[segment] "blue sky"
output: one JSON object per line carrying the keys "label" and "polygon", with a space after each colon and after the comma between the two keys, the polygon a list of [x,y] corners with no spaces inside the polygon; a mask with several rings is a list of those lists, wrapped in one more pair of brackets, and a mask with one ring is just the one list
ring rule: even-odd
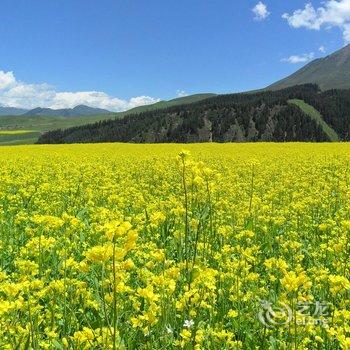
{"label": "blue sky", "polygon": [[[208,92],[224,93],[250,90],[263,87],[293,72],[314,57],[321,57],[343,46],[350,21],[350,0],[311,1],[315,14],[305,7],[307,0],[280,1],[275,0],[250,1],[244,0],[178,0],[174,1],[154,0],[54,0],[1,0],[0,8],[0,104],[30,108],[36,105],[55,107],[66,107],[81,102],[116,110],[128,108],[138,104],[153,102],[157,99],[169,99],[181,94]],[[343,16],[341,25],[336,19],[326,19],[319,7],[335,16]],[[331,13],[332,7],[338,10],[336,14]],[[297,9],[302,12],[293,14]]]}

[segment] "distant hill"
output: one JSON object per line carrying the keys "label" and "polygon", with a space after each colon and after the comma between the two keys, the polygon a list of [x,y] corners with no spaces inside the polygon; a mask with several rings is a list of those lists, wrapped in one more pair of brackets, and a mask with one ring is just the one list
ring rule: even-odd
{"label": "distant hill", "polygon": [[50,130],[61,129],[92,123],[108,119],[120,119],[131,113],[140,113],[144,111],[149,111],[156,110],[186,103],[196,102],[216,95],[214,94],[199,94],[197,95],[188,96],[168,101],[162,101],[151,105],[141,106],[128,111],[116,113],[104,114],[100,115],[70,116],[37,115],[33,116],[27,115],[14,115],[0,116],[0,145],[17,144],[31,144],[36,142],[41,134]]}
{"label": "distant hill", "polygon": [[311,62],[293,74],[267,87],[270,90],[277,90],[297,85],[309,83],[317,84],[323,91],[330,89],[350,89],[350,44],[340,50],[324,58],[317,59]]}
{"label": "distant hill", "polygon": [[113,112],[103,109],[90,107],[85,105],[79,105],[73,108],[59,109],[43,108],[39,107],[29,110],[10,107],[0,107],[0,116],[22,115],[31,116],[60,116],[64,117],[89,116],[100,116],[114,113],[118,117],[122,117],[128,114],[140,113],[146,111],[154,110],[185,104],[197,102],[210,97],[217,96],[214,94],[206,93],[204,94],[196,94],[174,99],[167,101],[161,101],[153,104],[136,107],[126,111],[120,112]]}
{"label": "distant hill", "polygon": [[113,113],[105,109],[95,108],[83,105],[79,105],[73,108],[61,109],[40,108],[40,107],[27,111],[24,115],[33,116],[61,116],[66,117],[81,116],[85,116],[100,115],[109,114]]}
{"label": "distant hill", "polygon": [[142,106],[131,109],[124,112],[118,113],[118,115],[125,115],[138,113],[166,108],[176,106],[198,102],[218,95],[211,93],[205,93],[201,94],[196,94],[178,98],[166,101],[161,101],[154,104]]}
{"label": "distant hill", "polygon": [[131,142],[140,143],[183,142],[238,142],[261,141],[317,141],[350,140],[350,90],[333,90],[321,92],[317,85],[307,84],[276,91],[265,91],[253,93],[242,94],[220,95],[202,100],[191,104],[175,106],[136,114],[130,114],[120,119],[101,121],[97,123],[63,130],[55,130],[42,134],[37,143]]}
{"label": "distant hill", "polygon": [[13,115],[21,115],[27,112],[27,111],[28,110],[19,108],[11,107],[4,107],[0,106],[0,116]]}

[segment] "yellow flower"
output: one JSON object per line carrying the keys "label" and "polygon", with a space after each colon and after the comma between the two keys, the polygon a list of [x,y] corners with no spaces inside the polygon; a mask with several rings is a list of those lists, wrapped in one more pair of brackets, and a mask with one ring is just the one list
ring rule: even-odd
{"label": "yellow flower", "polygon": [[231,310],[233,309],[229,310],[228,314],[227,314],[229,318],[236,318],[238,316],[238,312],[235,310]]}
{"label": "yellow flower", "polygon": [[78,341],[79,344],[84,344],[85,342],[89,342],[94,340],[95,337],[94,332],[92,329],[85,327],[84,327],[82,331],[78,331],[74,333],[73,339],[77,341]]}
{"label": "yellow flower", "polygon": [[113,254],[113,249],[112,245],[108,244],[104,244],[106,245],[99,246],[95,246],[91,248],[87,251],[85,252],[85,256],[88,261],[94,262],[101,263],[105,262],[111,258]]}
{"label": "yellow flower", "polygon": [[312,284],[308,277],[306,276],[305,272],[300,272],[302,273],[297,274],[293,271],[289,271],[291,272],[286,273],[284,277],[281,279],[281,283],[284,288],[285,288],[287,292],[295,292],[302,288],[304,289],[308,289],[310,288]]}
{"label": "yellow flower", "polygon": [[337,295],[339,293],[343,293],[350,290],[350,281],[344,276],[335,275],[331,275],[329,276],[330,286],[330,290],[333,295]]}

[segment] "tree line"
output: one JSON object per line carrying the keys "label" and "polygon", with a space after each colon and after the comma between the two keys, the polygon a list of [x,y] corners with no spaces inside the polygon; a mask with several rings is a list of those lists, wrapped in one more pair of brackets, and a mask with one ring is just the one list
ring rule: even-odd
{"label": "tree line", "polygon": [[206,142],[210,141],[221,142],[248,141],[327,141],[328,137],[323,131],[320,125],[296,106],[289,104],[290,99],[300,99],[311,105],[321,113],[324,119],[338,134],[342,140],[350,140],[350,90],[333,90],[322,92],[316,84],[305,84],[277,91],[260,91],[249,93],[232,94],[215,96],[195,103],[128,115],[120,119],[108,120],[67,129],[50,131],[44,134],[39,139],[37,143],[135,142],[141,143],[150,142]]}

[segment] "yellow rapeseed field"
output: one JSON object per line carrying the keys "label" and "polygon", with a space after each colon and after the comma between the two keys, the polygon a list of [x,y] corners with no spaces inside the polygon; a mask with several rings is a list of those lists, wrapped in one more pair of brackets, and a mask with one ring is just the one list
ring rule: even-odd
{"label": "yellow rapeseed field", "polygon": [[30,133],[34,132],[36,131],[30,130],[25,130],[21,129],[15,130],[1,130],[0,128],[0,135],[18,135]]}
{"label": "yellow rapeseed field", "polygon": [[127,145],[117,144],[0,147],[0,349],[146,349],[150,350],[177,349],[294,349],[350,349],[349,246],[350,226],[350,144],[270,144]]}

